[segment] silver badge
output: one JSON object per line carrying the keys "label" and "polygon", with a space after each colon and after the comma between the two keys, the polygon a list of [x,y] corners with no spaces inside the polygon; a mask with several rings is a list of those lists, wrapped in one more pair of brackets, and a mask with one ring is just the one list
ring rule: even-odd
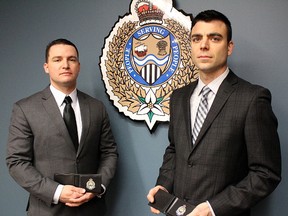
{"label": "silver badge", "polygon": [[93,190],[95,187],[95,183],[91,177],[87,182],[86,184],[86,188],[90,190]]}
{"label": "silver badge", "polygon": [[186,205],[182,205],[184,206],[180,206],[176,211],[176,215],[179,216],[184,215],[184,214],[186,211]]}

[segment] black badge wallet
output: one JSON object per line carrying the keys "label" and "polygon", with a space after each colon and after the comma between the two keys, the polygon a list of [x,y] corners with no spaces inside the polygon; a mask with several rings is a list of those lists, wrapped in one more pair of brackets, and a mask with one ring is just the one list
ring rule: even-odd
{"label": "black badge wallet", "polygon": [[102,180],[101,178],[101,174],[55,174],[54,176],[54,180],[59,183],[65,185],[72,185],[78,187],[84,188],[88,192],[99,193],[97,194],[101,193],[101,184]]}
{"label": "black badge wallet", "polygon": [[163,190],[158,190],[154,197],[154,202],[152,203],[149,202],[148,205],[152,207],[169,216],[185,216],[192,212],[192,210],[196,207],[168,193]]}

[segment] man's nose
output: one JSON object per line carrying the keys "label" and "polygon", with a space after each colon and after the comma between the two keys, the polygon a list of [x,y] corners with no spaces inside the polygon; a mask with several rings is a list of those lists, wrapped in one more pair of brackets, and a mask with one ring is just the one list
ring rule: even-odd
{"label": "man's nose", "polygon": [[69,61],[67,60],[63,60],[63,65],[62,63],[63,68],[69,68]]}
{"label": "man's nose", "polygon": [[203,49],[209,49],[209,42],[208,38],[203,38],[202,42],[201,40],[200,48]]}

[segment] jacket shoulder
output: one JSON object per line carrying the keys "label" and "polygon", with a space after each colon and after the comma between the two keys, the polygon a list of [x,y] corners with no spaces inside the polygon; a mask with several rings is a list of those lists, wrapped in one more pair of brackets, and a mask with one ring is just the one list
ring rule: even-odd
{"label": "jacket shoulder", "polygon": [[51,91],[50,91],[46,89],[45,89],[41,91],[39,91],[29,96],[23,98],[15,102],[15,104],[21,105],[24,106],[22,105],[37,103],[37,102],[43,100],[41,99],[46,98],[52,95]]}

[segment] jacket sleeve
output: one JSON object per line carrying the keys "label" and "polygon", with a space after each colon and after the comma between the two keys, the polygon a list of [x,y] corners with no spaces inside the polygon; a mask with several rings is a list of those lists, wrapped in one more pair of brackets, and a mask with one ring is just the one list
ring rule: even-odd
{"label": "jacket sleeve", "polygon": [[228,216],[229,215],[236,215],[250,208],[273,191],[279,183],[281,179],[281,160],[280,145],[277,130],[277,120],[272,110],[271,103],[271,95],[268,89],[260,87],[261,88],[255,88],[253,94],[246,117],[244,129],[244,139],[246,144],[247,152],[248,171],[247,176],[237,183],[232,185],[227,186],[224,190],[209,200],[210,203],[216,215]]}
{"label": "jacket sleeve", "polygon": [[47,203],[47,205],[51,205],[54,193],[58,185],[59,184],[50,179],[42,176],[40,172],[33,166],[34,157],[33,152],[33,148],[34,136],[28,121],[26,118],[25,114],[21,108],[20,104],[16,103],[13,107],[12,115],[9,130],[8,142],[7,147],[7,154],[6,161],[10,174],[14,179],[17,183],[30,193]]}
{"label": "jacket sleeve", "polygon": [[100,162],[99,166],[98,173],[102,174],[102,182],[105,187],[107,187],[114,176],[116,170],[118,157],[117,146],[113,136],[112,131],[108,114],[105,109],[104,105],[102,105],[103,113],[101,133],[100,146],[101,155],[100,158]]}

